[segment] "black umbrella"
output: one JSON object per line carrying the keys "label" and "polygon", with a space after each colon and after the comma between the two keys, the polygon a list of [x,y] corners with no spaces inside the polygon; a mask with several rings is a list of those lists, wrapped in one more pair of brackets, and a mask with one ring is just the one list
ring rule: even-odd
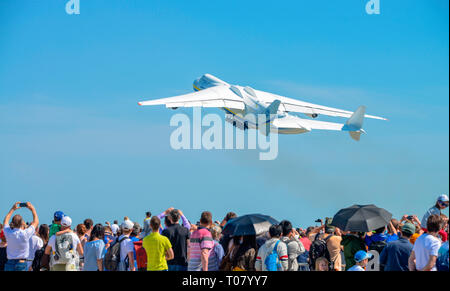
{"label": "black umbrella", "polygon": [[331,225],[335,226],[345,231],[365,232],[369,232],[382,227],[388,225],[392,217],[392,214],[384,209],[371,204],[372,205],[354,205],[350,207],[342,209],[334,216]]}
{"label": "black umbrella", "polygon": [[264,233],[268,231],[271,225],[280,223],[277,220],[269,216],[260,214],[250,214],[237,217],[230,220],[224,227],[223,234],[235,236],[248,235],[259,235]]}

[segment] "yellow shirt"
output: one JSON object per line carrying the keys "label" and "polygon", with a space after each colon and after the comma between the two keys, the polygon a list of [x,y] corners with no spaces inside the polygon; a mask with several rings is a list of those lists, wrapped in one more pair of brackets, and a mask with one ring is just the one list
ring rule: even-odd
{"label": "yellow shirt", "polygon": [[160,232],[153,232],[147,236],[143,240],[143,247],[146,251],[147,255],[147,271],[154,271],[167,270],[168,268],[167,262],[165,258],[166,252],[168,250],[172,247],[170,242],[168,238],[158,233]]}

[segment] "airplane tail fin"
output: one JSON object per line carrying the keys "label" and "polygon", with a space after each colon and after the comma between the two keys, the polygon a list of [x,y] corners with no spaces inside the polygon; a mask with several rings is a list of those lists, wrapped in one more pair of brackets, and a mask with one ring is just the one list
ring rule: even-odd
{"label": "airplane tail fin", "polygon": [[281,101],[279,100],[274,100],[266,109],[266,121],[264,125],[262,125],[258,126],[260,130],[260,131],[263,135],[268,136],[270,132],[271,128],[271,125],[272,117],[276,115],[278,111],[279,105],[280,107]]}
{"label": "airplane tail fin", "polygon": [[360,139],[361,133],[365,133],[366,132],[362,129],[365,113],[366,107],[364,106],[360,106],[352,115],[347,121],[341,130],[348,131],[351,138],[357,141],[361,140]]}
{"label": "airplane tail fin", "polygon": [[280,100],[274,100],[267,108],[267,112],[269,115],[272,114],[277,114],[279,106],[280,106],[281,102]]}

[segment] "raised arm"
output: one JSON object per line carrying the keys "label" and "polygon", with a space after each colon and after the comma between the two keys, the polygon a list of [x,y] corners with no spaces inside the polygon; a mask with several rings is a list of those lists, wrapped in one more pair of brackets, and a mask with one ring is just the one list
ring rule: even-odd
{"label": "raised arm", "polygon": [[33,220],[31,224],[36,230],[39,224],[39,219],[36,211],[33,205],[29,202],[27,202],[27,208],[32,212]]}
{"label": "raised arm", "polygon": [[421,225],[421,221],[419,219],[416,215],[413,215],[413,219],[419,227],[423,227]]}
{"label": "raised arm", "polygon": [[14,211],[18,209],[19,207],[20,202],[16,202],[9,211],[5,217],[3,223],[4,227],[9,227],[9,222]]}
{"label": "raised arm", "polygon": [[186,228],[190,230],[191,229],[191,225],[188,220],[184,215],[182,211],[180,210],[177,211],[180,213],[180,214],[182,222],[182,225]]}
{"label": "raised arm", "polygon": [[392,222],[393,221],[390,221],[388,227],[389,230],[388,230],[390,234],[397,234],[396,230],[393,225]]}
{"label": "raised arm", "polygon": [[169,212],[173,210],[175,208],[171,207],[169,208],[163,212],[156,216],[161,220],[166,216],[170,213]]}

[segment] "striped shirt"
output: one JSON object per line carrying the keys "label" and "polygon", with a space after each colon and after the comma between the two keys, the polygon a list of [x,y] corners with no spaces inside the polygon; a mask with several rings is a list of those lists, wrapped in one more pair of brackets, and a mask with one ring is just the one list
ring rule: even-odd
{"label": "striped shirt", "polygon": [[203,249],[207,249],[211,250],[214,246],[214,242],[210,232],[207,228],[200,227],[195,231],[193,232],[190,239],[189,250],[190,258],[188,264],[188,271],[202,271],[201,257],[201,253]]}
{"label": "striped shirt", "polygon": [[210,253],[208,261],[208,271],[219,271],[219,268],[222,260],[224,256],[224,251],[222,246],[218,241],[214,241],[214,246]]}

